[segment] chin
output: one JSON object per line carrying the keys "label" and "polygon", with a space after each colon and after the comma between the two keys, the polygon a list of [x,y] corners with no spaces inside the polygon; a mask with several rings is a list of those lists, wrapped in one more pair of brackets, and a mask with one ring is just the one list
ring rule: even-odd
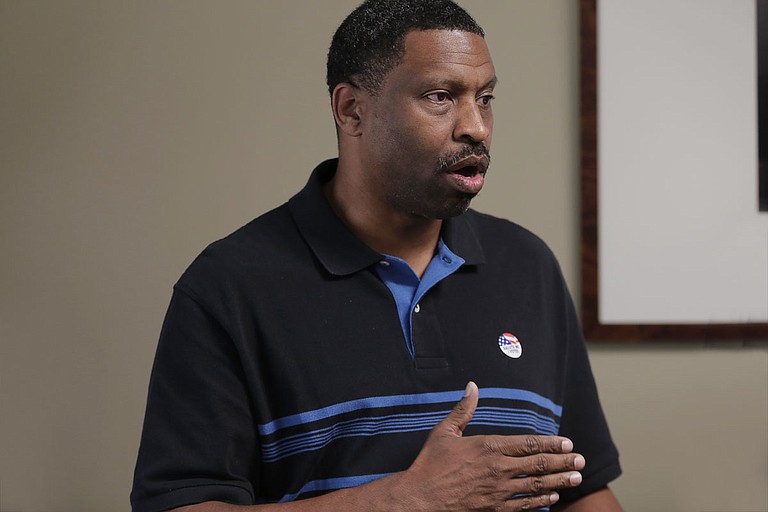
{"label": "chin", "polygon": [[458,216],[466,212],[470,206],[471,200],[476,196],[472,195],[467,195],[467,197],[457,198],[446,202],[432,212],[432,215],[427,215],[428,218],[438,219],[442,220]]}

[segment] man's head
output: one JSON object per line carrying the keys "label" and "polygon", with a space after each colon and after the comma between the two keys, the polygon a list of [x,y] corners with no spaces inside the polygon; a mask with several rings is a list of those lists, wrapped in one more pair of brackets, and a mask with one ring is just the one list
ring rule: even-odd
{"label": "man's head", "polygon": [[404,54],[406,34],[414,30],[455,30],[473,33],[484,38],[484,31],[467,12],[450,0],[366,0],[345,19],[335,33],[328,53],[327,66],[327,83],[330,94],[340,82],[347,82],[363,88],[372,95],[377,93],[384,78],[401,60]]}
{"label": "man's head", "polygon": [[[378,218],[402,215],[413,218],[442,219],[462,213],[482,187],[488,165],[493,119],[491,105],[496,79],[494,67],[481,29],[465,11],[447,0],[369,0],[345,20],[334,38],[329,57],[329,83],[333,110],[339,137],[339,168],[337,175],[345,184],[346,200],[356,201],[358,210],[363,209]],[[331,61],[341,62],[347,70],[334,78]],[[356,44],[339,35],[350,33],[367,42]]]}

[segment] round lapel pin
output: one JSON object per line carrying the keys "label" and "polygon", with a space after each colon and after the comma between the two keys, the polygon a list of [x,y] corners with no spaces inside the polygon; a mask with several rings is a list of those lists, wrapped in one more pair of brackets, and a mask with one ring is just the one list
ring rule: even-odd
{"label": "round lapel pin", "polygon": [[517,337],[512,334],[504,332],[498,339],[498,345],[502,352],[507,356],[514,359],[521,357],[522,353],[522,346]]}

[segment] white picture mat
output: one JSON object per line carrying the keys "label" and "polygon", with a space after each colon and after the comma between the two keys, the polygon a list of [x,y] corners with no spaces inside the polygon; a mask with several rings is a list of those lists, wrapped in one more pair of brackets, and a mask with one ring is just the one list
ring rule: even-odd
{"label": "white picture mat", "polygon": [[768,215],[758,213],[757,178],[757,92],[755,4],[752,0],[612,0],[598,2],[598,47],[599,319],[602,324],[713,323],[768,322]]}

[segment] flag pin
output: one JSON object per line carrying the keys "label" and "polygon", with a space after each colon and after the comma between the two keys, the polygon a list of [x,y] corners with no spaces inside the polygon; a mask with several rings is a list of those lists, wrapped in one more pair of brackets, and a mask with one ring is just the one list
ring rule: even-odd
{"label": "flag pin", "polygon": [[517,337],[510,333],[505,332],[499,336],[498,341],[499,349],[507,356],[514,359],[521,357],[522,353],[522,346]]}

